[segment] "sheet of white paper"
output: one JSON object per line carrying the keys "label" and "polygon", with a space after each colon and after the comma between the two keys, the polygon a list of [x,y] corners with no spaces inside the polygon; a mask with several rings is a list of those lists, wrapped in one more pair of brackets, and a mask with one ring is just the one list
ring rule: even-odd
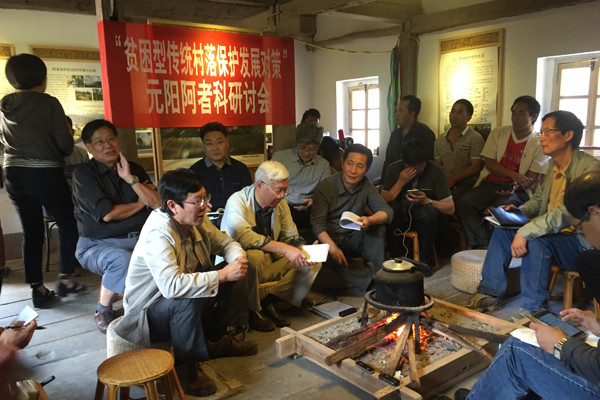
{"label": "sheet of white paper", "polygon": [[316,244],[314,245],[303,245],[302,249],[308,256],[306,261],[315,262],[326,262],[328,254],[329,246],[328,244]]}
{"label": "sheet of white paper", "polygon": [[11,324],[19,321],[23,321],[24,325],[28,325],[31,322],[38,317],[38,313],[31,308],[31,307],[26,305],[22,311],[19,314],[12,322]]}
{"label": "sheet of white paper", "polygon": [[356,230],[360,230],[362,226],[362,223],[358,221],[359,216],[349,211],[347,211],[342,213],[339,224],[344,228],[349,229]]}
{"label": "sheet of white paper", "polygon": [[534,330],[530,328],[524,328],[526,327],[522,328],[516,329],[509,333],[513,336],[517,338],[526,343],[530,344],[534,346],[539,347],[539,345]]}

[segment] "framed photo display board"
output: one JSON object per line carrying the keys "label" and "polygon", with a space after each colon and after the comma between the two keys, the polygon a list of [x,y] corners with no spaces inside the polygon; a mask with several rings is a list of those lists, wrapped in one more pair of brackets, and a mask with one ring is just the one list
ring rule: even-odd
{"label": "framed photo display board", "polygon": [[104,109],[99,49],[72,48],[30,45],[31,53],[41,58],[47,66],[47,93],[57,98],[63,107],[66,115],[72,119],[76,138],[80,137],[81,132],[86,123],[92,120],[104,118]]}
{"label": "framed photo display board", "polygon": [[439,85],[439,121],[438,132],[446,132],[449,128],[448,116],[455,101],[462,98],[469,100],[474,105],[474,113],[469,125],[479,132],[485,139],[493,127],[496,127],[501,119],[499,103],[502,80],[501,68],[502,64],[503,43],[504,29],[499,29],[470,35],[440,40]]}

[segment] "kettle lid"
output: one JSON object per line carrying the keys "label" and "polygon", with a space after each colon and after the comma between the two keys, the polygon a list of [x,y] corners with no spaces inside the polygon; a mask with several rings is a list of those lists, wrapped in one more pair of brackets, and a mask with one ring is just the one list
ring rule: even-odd
{"label": "kettle lid", "polygon": [[383,270],[390,272],[408,272],[412,270],[416,265],[405,259],[396,258],[388,260],[383,263]]}

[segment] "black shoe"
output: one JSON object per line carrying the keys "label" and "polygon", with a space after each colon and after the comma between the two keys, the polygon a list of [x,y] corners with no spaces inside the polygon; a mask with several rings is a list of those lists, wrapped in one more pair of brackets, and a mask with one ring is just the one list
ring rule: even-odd
{"label": "black shoe", "polygon": [[267,332],[273,331],[276,327],[275,323],[264,315],[262,312],[249,311],[249,324],[251,329],[256,331]]}
{"label": "black shoe", "polygon": [[273,321],[277,327],[283,327],[291,325],[291,321],[282,315],[277,311],[275,303],[271,303],[263,307],[263,314]]}
{"label": "black shoe", "polygon": [[60,281],[57,287],[57,292],[59,297],[65,297],[70,293],[78,293],[82,292],[86,290],[86,285],[75,282],[74,281],[73,286],[69,287],[68,287],[61,281]]}
{"label": "black shoe", "polygon": [[45,308],[49,306],[54,300],[56,300],[54,291],[48,289],[44,292],[39,291],[37,288],[32,288],[32,301],[35,308]]}
{"label": "black shoe", "polygon": [[197,397],[204,397],[212,395],[218,391],[215,383],[211,378],[206,375],[198,363],[187,363],[176,366],[176,371],[181,382],[185,394]]}

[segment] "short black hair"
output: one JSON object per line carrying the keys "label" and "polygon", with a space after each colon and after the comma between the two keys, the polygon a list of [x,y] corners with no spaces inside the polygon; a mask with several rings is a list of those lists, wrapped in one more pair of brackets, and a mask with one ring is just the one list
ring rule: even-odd
{"label": "short black hair", "polygon": [[428,161],[429,157],[429,154],[426,148],[422,143],[418,142],[408,142],[403,146],[402,151],[402,160],[404,164],[413,167]]}
{"label": "short black hair", "polygon": [[582,219],[584,215],[588,212],[588,207],[596,205],[596,206],[600,205],[600,170],[592,170],[581,175],[567,186],[564,197],[564,204],[568,212],[578,219]]}
{"label": "short black hair", "polygon": [[307,117],[309,116],[313,116],[320,120],[321,116],[320,112],[317,109],[313,108],[308,108],[303,114],[301,121],[301,123],[306,122]]}
{"label": "short black hair", "polygon": [[159,181],[158,186],[158,191],[161,202],[161,211],[165,212],[172,216],[172,212],[167,205],[167,200],[172,200],[183,208],[183,202],[189,193],[195,193],[201,190],[204,186],[201,177],[188,169],[182,168],[178,168],[178,169],[165,172]]}
{"label": "short black hair", "polygon": [[84,143],[91,143],[91,139],[93,134],[99,129],[104,127],[108,127],[113,132],[116,137],[118,134],[116,127],[109,121],[102,119],[97,119],[87,123],[84,127],[81,134],[81,138]]}
{"label": "short black hair", "polygon": [[541,109],[539,102],[533,97],[528,95],[524,95],[519,97],[515,99],[511,107],[511,111],[517,103],[522,103],[527,105],[530,116],[536,116],[534,123],[539,114]]}
{"label": "short black hair", "polygon": [[465,99],[460,99],[454,102],[455,106],[457,104],[461,104],[465,106],[467,114],[470,116],[472,116],[474,112],[474,108],[472,103],[469,100]]}
{"label": "short black hair", "polygon": [[15,89],[24,90],[28,90],[34,88],[43,84],[47,77],[47,68],[44,62],[37,56],[25,53],[10,57],[5,67],[5,73],[9,82]]}
{"label": "short black hair", "polygon": [[345,161],[352,152],[366,155],[367,159],[367,168],[370,168],[371,165],[373,160],[373,155],[371,150],[365,146],[361,144],[353,144],[349,146],[348,147],[344,154],[343,161]]}
{"label": "short black hair", "polygon": [[560,129],[562,135],[571,130],[573,131],[573,136],[569,143],[573,149],[578,149],[582,139],[584,126],[580,119],[576,115],[569,111],[557,110],[559,111],[554,111],[547,114],[542,118],[542,122],[549,118],[553,118],[555,122],[555,128]]}
{"label": "short black hair", "polygon": [[226,137],[228,137],[228,132],[226,127],[222,124],[218,122],[210,122],[203,126],[200,130],[200,135],[202,142],[204,139],[205,134],[209,132],[218,131],[222,133]]}
{"label": "short black hair", "polygon": [[415,96],[413,95],[405,95],[407,96],[402,96],[401,100],[403,101],[407,101],[409,102],[408,107],[407,106],[409,112],[415,112],[415,116],[414,117],[416,121],[421,109],[421,100]]}

